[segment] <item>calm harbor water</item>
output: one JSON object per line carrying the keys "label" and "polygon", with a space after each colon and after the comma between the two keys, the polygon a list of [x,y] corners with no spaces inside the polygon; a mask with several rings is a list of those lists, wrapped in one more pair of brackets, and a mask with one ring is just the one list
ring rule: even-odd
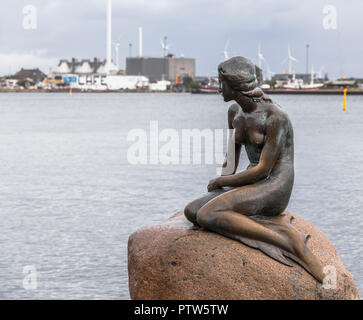
{"label": "calm harbor water", "polygon": [[[160,222],[184,207],[186,203],[206,191],[207,182],[216,175],[216,165],[129,165],[126,155],[131,143],[126,139],[129,131],[137,127],[149,131],[150,120],[158,120],[159,130],[166,128],[183,129],[226,128],[226,113],[228,106],[218,95],[162,94],[35,94],[20,94],[2,93],[0,97],[0,237],[0,299],[128,299],[127,252],[127,240],[130,233],[142,227]],[[295,129],[295,185],[288,209],[306,217],[324,231],[334,244],[346,266],[353,275],[362,296],[363,292],[362,244],[363,215],[363,96],[348,96],[346,113],[342,112],[342,96],[272,96],[289,114]],[[37,272],[37,290],[23,289],[23,266],[34,266]],[[247,164],[246,157],[242,156],[241,168]]]}

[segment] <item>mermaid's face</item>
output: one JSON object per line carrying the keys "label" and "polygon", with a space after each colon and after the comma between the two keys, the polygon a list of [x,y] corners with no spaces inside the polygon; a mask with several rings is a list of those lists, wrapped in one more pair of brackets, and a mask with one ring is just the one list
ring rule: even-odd
{"label": "mermaid's face", "polygon": [[234,92],[231,88],[226,80],[221,77],[219,77],[219,88],[218,92],[223,96],[225,102],[230,102],[228,101],[234,100]]}

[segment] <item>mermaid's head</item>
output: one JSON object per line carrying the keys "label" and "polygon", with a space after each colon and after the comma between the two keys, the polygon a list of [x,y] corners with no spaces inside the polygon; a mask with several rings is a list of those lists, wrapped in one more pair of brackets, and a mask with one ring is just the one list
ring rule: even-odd
{"label": "mermaid's head", "polygon": [[235,100],[234,99],[237,95],[241,94],[245,96],[253,98],[258,98],[263,96],[263,92],[258,86],[258,81],[256,73],[256,66],[248,59],[243,57],[237,56],[223,62],[218,66],[219,79],[220,83],[220,87],[219,91],[223,96],[225,101]]}

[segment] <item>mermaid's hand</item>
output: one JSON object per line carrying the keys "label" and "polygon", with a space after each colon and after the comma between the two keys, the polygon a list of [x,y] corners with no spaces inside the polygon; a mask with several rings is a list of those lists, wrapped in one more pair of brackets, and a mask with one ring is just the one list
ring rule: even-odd
{"label": "mermaid's hand", "polygon": [[216,178],[211,180],[210,181],[207,187],[209,193],[210,192],[214,190],[218,189],[222,187],[221,182],[220,176]]}

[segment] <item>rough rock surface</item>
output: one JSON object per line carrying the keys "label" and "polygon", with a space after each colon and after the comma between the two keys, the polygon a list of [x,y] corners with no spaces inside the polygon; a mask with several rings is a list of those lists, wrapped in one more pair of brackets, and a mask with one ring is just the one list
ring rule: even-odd
{"label": "rough rock surface", "polygon": [[[299,265],[293,262],[293,267],[286,266],[276,261],[257,250],[235,241],[194,226],[184,218],[181,212],[174,215],[163,223],[136,231],[130,236],[128,246],[128,263],[130,295],[132,299],[285,299],[359,299],[358,291],[351,274],[344,266],[333,245],[323,232],[307,220],[296,214],[287,212],[284,213],[294,216],[293,224],[298,230],[311,236],[307,244],[314,254],[322,261],[325,266],[333,266],[336,270],[336,288],[326,289]],[[328,276],[335,276],[332,272]]]}

